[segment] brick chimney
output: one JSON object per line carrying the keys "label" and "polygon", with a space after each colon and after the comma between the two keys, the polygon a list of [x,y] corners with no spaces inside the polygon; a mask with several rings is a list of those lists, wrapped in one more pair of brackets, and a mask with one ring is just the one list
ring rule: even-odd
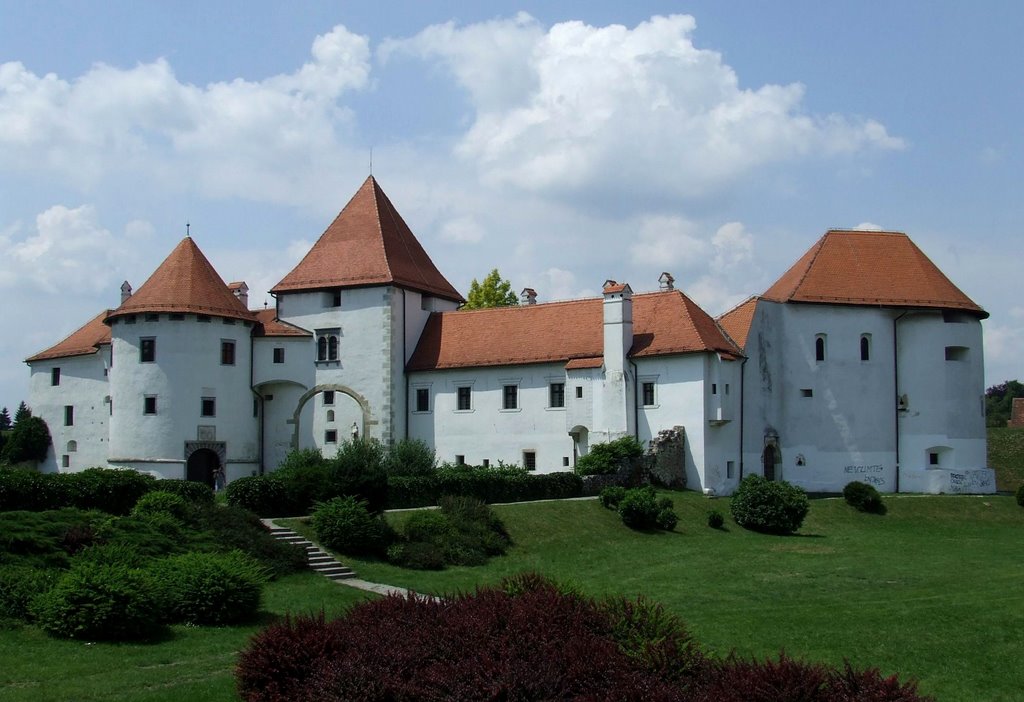
{"label": "brick chimney", "polygon": [[633,416],[631,409],[633,398],[633,380],[627,371],[628,355],[633,343],[632,291],[629,285],[608,279],[603,286],[603,315],[604,339],[603,352],[604,380],[602,391],[601,414],[597,429],[607,433],[607,440],[613,440],[624,436],[632,430]]}
{"label": "brick chimney", "polygon": [[131,297],[132,293],[132,287],[126,279],[120,287],[121,293],[121,304],[123,304]]}
{"label": "brick chimney", "polygon": [[521,304],[526,305],[532,305],[536,304],[537,296],[537,292],[533,289],[528,287],[523,289],[520,296]]}

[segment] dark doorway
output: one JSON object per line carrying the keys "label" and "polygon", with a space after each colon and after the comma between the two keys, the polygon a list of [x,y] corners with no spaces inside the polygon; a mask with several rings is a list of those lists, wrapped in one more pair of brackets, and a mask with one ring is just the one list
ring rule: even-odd
{"label": "dark doorway", "polygon": [[763,475],[766,480],[773,481],[775,478],[775,464],[776,460],[775,449],[774,445],[768,445],[764,447],[763,458]]}
{"label": "dark doorway", "polygon": [[212,488],[216,487],[216,477],[221,467],[218,455],[213,450],[202,448],[191,453],[187,461],[187,469],[186,476],[187,480],[205,483]]}

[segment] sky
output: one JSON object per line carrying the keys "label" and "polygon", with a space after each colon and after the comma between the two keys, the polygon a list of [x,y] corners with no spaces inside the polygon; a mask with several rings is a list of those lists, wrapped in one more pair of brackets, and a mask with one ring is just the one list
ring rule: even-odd
{"label": "sky", "polygon": [[659,2],[654,0],[565,2],[145,2],[110,0],[101,3],[0,1],[0,407],[28,400],[28,356],[53,345],[103,309],[117,307],[123,280],[138,288],[187,230],[226,281],[246,280],[252,307],[274,302],[267,292],[301,258],[371,171],[442,272],[462,292],[496,266],[517,291],[532,286],[543,301],[597,294],[606,278],[629,283],[636,292],[656,289],[662,270],[713,316],[766,289],[830,227],[903,230],[962,290],[991,314],[985,327],[986,385],[1024,376],[1024,300],[1020,262],[1024,221],[1024,51],[1024,3],[920,1]]}

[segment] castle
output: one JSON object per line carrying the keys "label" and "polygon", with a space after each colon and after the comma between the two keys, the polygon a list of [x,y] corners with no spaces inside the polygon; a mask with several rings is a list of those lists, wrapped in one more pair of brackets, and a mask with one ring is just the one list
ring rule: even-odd
{"label": "castle", "polygon": [[422,439],[445,461],[483,465],[512,462],[540,472],[567,470],[594,444],[630,435],[646,443],[670,429],[684,440],[678,470],[691,488],[728,495],[746,473],[784,479],[813,491],[837,491],[852,480],[868,481],[884,491],[994,492],[995,478],[986,465],[981,320],[988,315],[950,282],[904,233],[830,230],[767,291],[714,320],[662,274],[656,292],[635,293],[627,283],[607,280],[601,297],[539,304],[527,288],[521,306],[460,312],[463,298],[440,273],[372,175],[298,264],[272,290],[275,308],[250,311],[245,282],[224,283],[192,239],[186,236],[138,290],[123,284],[120,307],[102,312],[56,345],[31,357],[30,407],[49,425],[54,443],[42,469],[72,472],[93,466],[128,467],[163,477],[209,481],[273,471],[291,449],[313,447],[328,453],[355,435],[388,443],[405,438]]}

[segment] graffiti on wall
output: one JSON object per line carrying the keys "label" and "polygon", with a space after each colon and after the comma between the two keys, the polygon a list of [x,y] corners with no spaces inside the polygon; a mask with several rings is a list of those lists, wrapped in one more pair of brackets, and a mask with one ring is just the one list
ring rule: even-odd
{"label": "graffiti on wall", "polygon": [[884,476],[885,468],[882,464],[875,464],[873,465],[849,465],[845,466],[843,471],[845,475],[850,476],[850,480],[855,480],[876,486],[885,486],[887,481]]}
{"label": "graffiti on wall", "polygon": [[974,471],[963,473],[953,471],[949,473],[950,485],[950,491],[954,493],[967,493],[978,492],[992,488],[993,474],[989,471]]}

